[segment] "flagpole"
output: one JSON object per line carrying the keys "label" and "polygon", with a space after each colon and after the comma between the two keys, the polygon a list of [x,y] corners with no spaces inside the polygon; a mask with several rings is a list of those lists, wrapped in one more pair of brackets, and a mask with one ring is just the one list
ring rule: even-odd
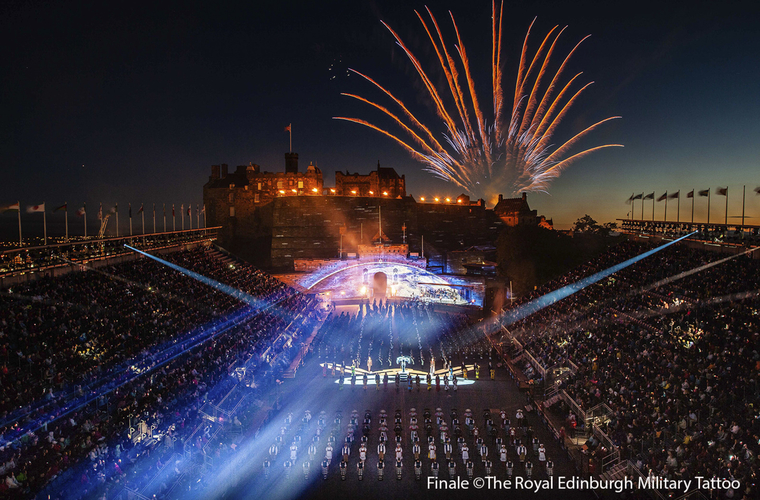
{"label": "flagpole", "polygon": [[46,218],[46,210],[44,209],[45,205],[44,201],[43,203],[43,220],[44,240],[44,246],[48,245],[47,244],[47,237]]}
{"label": "flagpole", "polygon": [[634,218],[635,204],[635,198],[634,200],[635,193],[632,193],[631,200],[632,205],[631,212],[631,220],[635,219]]}
{"label": "flagpole", "polygon": [[204,229],[207,228],[207,217],[205,203],[203,205],[203,209]]}
{"label": "flagpole", "polygon": [[746,189],[746,185],[744,185],[743,188],[743,194],[742,213],[742,223],[741,221],[742,226],[744,226],[745,218],[745,209]]}
{"label": "flagpole", "polygon": [[727,225],[728,206],[728,186],[726,189],[726,202],[725,215],[725,219],[724,224]]}
{"label": "flagpole", "polygon": [[677,204],[677,223],[680,223],[680,189],[678,193]]}
{"label": "flagpole", "polygon": [[141,213],[141,227],[143,236],[145,234],[144,223],[144,205],[141,205],[141,209],[142,207],[143,209]]}
{"label": "flagpole", "polygon": [[129,227],[130,235],[131,237],[133,233],[132,230],[132,218],[131,207],[131,203],[129,203],[129,214],[128,212],[129,218]]}
{"label": "flagpole", "polygon": [[184,206],[182,203],[181,208],[181,223],[182,229],[184,232]]}
{"label": "flagpole", "polygon": [[86,205],[86,201],[83,205],[84,209],[84,215],[83,213],[84,223],[84,237],[86,241],[87,235],[87,218]]}
{"label": "flagpole", "polygon": [[156,218],[155,207],[155,203],[153,203],[153,233],[156,233]]}
{"label": "flagpole", "polygon": [[707,224],[711,223],[710,222],[710,205],[711,197],[710,195],[711,189],[708,189],[708,209],[707,220]]}
{"label": "flagpole", "polygon": [[118,203],[116,203],[115,206],[115,213],[114,213],[116,221],[116,236],[119,237],[119,226],[118,207]]}
{"label": "flagpole", "polygon": [[665,197],[665,201],[666,201],[665,205],[664,218],[664,222],[667,222],[667,212],[668,198],[668,194],[666,190]]}
{"label": "flagpole", "polygon": [[652,220],[654,223],[655,219],[655,195],[653,191],[652,203],[653,201],[653,207]]}
{"label": "flagpole", "polygon": [[289,124],[289,147],[291,154],[292,152],[292,124],[293,123]]}
{"label": "flagpole", "polygon": [[22,246],[23,244],[22,235],[21,216],[20,218],[21,208],[20,201],[17,201],[18,207],[19,208],[18,213],[18,218],[19,238],[19,245]]}
{"label": "flagpole", "polygon": [[692,192],[692,208],[691,221],[692,225],[694,221],[694,203],[697,192],[693,189]]}
{"label": "flagpole", "polygon": [[174,203],[172,206],[172,222],[173,232],[176,231],[176,217]]}
{"label": "flagpole", "polygon": [[643,223],[644,217],[644,205],[643,200],[644,202],[643,196],[644,196],[642,192],[642,197],[641,214],[641,220]]}
{"label": "flagpole", "polygon": [[191,204],[189,204],[187,209],[189,224],[189,229],[191,230],[193,229],[192,224],[192,211]]}
{"label": "flagpole", "polygon": [[198,204],[196,204],[196,208],[197,224],[197,229],[200,229],[200,210]]}
{"label": "flagpole", "polygon": [[166,206],[164,202],[163,205],[163,232],[166,232]]}
{"label": "flagpole", "polygon": [[69,238],[68,231],[68,211],[67,202],[65,202],[65,207],[66,205],[65,212],[65,239],[68,243]]}

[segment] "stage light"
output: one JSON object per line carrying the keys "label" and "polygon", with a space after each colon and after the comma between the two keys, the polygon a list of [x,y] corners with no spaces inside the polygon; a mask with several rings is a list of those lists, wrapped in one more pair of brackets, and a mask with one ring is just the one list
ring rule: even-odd
{"label": "stage light", "polygon": [[384,196],[388,196],[388,192],[386,191],[384,191],[383,194]]}
{"label": "stage light", "polygon": [[360,290],[360,292],[362,295],[366,294],[367,289],[366,286],[362,286]]}
{"label": "stage light", "polygon": [[462,199],[457,199],[457,203],[462,203]]}
{"label": "stage light", "polygon": [[295,189],[290,190],[294,193],[295,193],[298,191]]}
{"label": "stage light", "polygon": [[330,191],[331,193],[335,193],[336,191],[335,189],[331,188]]}
{"label": "stage light", "polygon": [[435,197],[434,200],[435,202],[439,202],[441,200],[437,197]]}
{"label": "stage light", "polygon": [[374,192],[370,190],[369,193],[370,195],[374,195]]}
{"label": "stage light", "polygon": [[425,201],[425,197],[421,197],[420,199],[423,203]]}
{"label": "stage light", "polygon": [[279,190],[279,193],[283,195],[285,194],[285,191],[283,190]]}
{"label": "stage light", "polygon": [[356,190],[352,190],[351,193],[355,195],[356,195],[357,191],[356,193]]}
{"label": "stage light", "polygon": [[448,197],[444,200],[448,203],[449,203],[451,202],[451,198]]}
{"label": "stage light", "polygon": [[318,191],[318,189],[316,188],[312,188],[312,192],[317,193]]}

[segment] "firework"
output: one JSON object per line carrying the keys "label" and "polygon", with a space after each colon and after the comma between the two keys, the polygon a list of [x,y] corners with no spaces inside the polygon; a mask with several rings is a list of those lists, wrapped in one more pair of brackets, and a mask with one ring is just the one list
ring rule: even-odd
{"label": "firework", "polygon": [[364,97],[347,93],[342,94],[365,103],[379,110],[401,128],[408,138],[403,140],[399,135],[359,118],[333,117],[369,127],[393,139],[424,165],[424,169],[440,178],[460,186],[472,196],[491,200],[499,193],[531,191],[547,191],[549,184],[571,163],[596,150],[622,145],[608,144],[589,148],[567,157],[573,145],[604,122],[620,117],[610,117],[595,123],[558,146],[550,142],[557,127],[578,98],[594,82],[589,82],[573,93],[570,89],[582,73],[573,76],[562,86],[562,75],[569,59],[586,37],[576,44],[563,60],[550,82],[546,84],[549,64],[559,38],[565,29],[556,27],[549,31],[532,57],[528,53],[528,42],[535,19],[531,24],[523,42],[511,111],[505,110],[501,56],[503,2],[498,10],[492,2],[492,55],[491,60],[493,116],[491,123],[487,122],[477,95],[467,54],[454,17],[450,14],[456,38],[454,47],[458,63],[445,43],[438,22],[426,6],[429,21],[415,11],[433,47],[446,82],[441,89],[434,85],[422,65],[392,28],[383,22],[416,69],[445,128],[442,141],[396,97],[372,78],[356,70],[349,70],[370,82],[395,104],[399,111],[395,112]]}

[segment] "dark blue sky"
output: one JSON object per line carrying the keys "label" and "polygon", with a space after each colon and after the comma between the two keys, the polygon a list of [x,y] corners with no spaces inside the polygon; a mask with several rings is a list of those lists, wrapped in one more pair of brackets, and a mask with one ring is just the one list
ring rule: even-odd
{"label": "dark blue sky", "polygon": [[[368,106],[339,95],[351,91],[390,106],[368,83],[346,73],[348,66],[374,77],[426,119],[436,133],[444,132],[410,65],[379,20],[389,22],[423,61],[431,61],[432,52],[413,9],[424,9],[424,2],[235,2],[223,7],[212,3],[68,2],[6,2],[0,9],[0,31],[3,37],[2,120],[0,205],[21,200],[22,206],[47,201],[49,208],[68,200],[71,211],[86,200],[92,217],[98,204],[199,203],[212,164],[260,164],[265,170],[282,171],[289,141],[284,126],[293,123],[293,143],[303,168],[312,160],[324,171],[326,186],[334,183],[334,170],[369,172],[379,161],[407,176],[407,191],[415,196],[456,195],[462,190],[432,178],[394,142],[358,125],[331,120],[336,114],[374,120],[378,117]],[[505,6],[504,36],[505,88],[513,88],[521,43],[530,21],[537,15],[532,48],[554,24],[569,25],[558,47],[562,55],[586,34],[592,34],[573,58],[568,74],[582,70],[585,81],[596,81],[563,122],[557,141],[604,117],[621,114],[623,119],[598,129],[581,146],[621,142],[626,148],[603,150],[572,165],[550,188],[551,195],[531,194],[529,203],[564,228],[586,212],[602,222],[625,216],[630,208],[623,202],[631,193],[730,186],[730,215],[741,214],[741,188],[747,184],[749,222],[760,223],[760,197],[751,192],[760,182],[760,31],[757,27],[760,11],[748,2],[617,2],[517,1]],[[459,24],[482,99],[487,102],[490,80],[490,1],[428,3],[446,33],[450,34],[449,8]],[[724,198],[713,198],[713,219],[723,219]],[[15,218],[7,214],[0,218],[2,232],[15,231]],[[704,217],[704,200],[697,200],[697,217]]]}

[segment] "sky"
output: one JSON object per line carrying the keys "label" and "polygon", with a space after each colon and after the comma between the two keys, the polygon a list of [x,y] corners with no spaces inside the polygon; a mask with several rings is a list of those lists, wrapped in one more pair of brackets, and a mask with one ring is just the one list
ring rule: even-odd
{"label": "sky", "polygon": [[[123,225],[126,205],[162,205],[199,204],[212,164],[246,165],[252,161],[268,171],[283,171],[289,136],[284,127],[292,123],[293,150],[299,154],[301,169],[313,162],[323,170],[326,186],[333,185],[335,170],[368,173],[379,163],[407,176],[407,193],[416,196],[457,196],[463,189],[435,178],[394,141],[360,125],[332,119],[346,115],[386,125],[377,111],[340,93],[356,93],[390,108],[394,104],[369,83],[348,72],[351,67],[377,80],[410,107],[442,139],[445,130],[411,64],[380,21],[385,21],[398,33],[439,83],[432,48],[413,10],[424,10],[426,3],[415,1],[229,2],[45,2],[9,0],[0,6],[0,32],[3,39],[0,160],[5,181],[0,184],[0,206],[20,200],[22,207],[45,201],[49,209],[68,201],[71,228],[81,223],[72,212],[86,201],[92,230],[97,206],[119,204]],[[532,50],[554,25],[568,26],[557,45],[562,56],[586,35],[591,34],[572,58],[567,73],[584,72],[580,80],[594,82],[570,111],[553,139],[556,144],[604,117],[622,116],[592,132],[575,150],[614,142],[626,147],[601,150],[574,163],[543,193],[530,193],[529,205],[564,229],[586,213],[603,223],[628,216],[631,207],[625,203],[630,194],[729,187],[729,216],[741,215],[743,186],[747,185],[747,223],[760,224],[760,141],[760,32],[756,25],[760,8],[748,2],[619,2],[513,1],[504,6],[504,88],[513,90],[522,41],[533,17]],[[427,4],[439,21],[450,49],[454,42],[448,10],[454,15],[469,55],[475,84],[482,101],[490,106],[490,1],[440,1]],[[0,237],[15,238],[17,217],[0,214]],[[27,234],[41,233],[41,214],[22,214]],[[724,219],[725,198],[713,196],[711,220]],[[706,218],[706,199],[696,199],[696,220]],[[47,214],[50,227],[60,228],[62,214]],[[684,197],[680,218],[691,218],[691,206]],[[656,204],[656,217],[662,220],[664,202]],[[651,201],[644,209],[644,218],[652,217]]]}

